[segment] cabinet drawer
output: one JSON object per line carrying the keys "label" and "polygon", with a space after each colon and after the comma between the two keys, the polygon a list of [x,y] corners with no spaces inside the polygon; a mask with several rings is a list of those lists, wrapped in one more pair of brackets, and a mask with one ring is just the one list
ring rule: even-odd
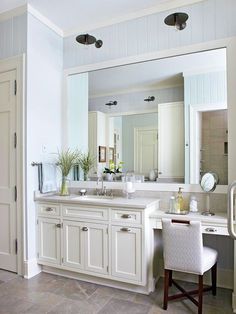
{"label": "cabinet drawer", "polygon": [[76,206],[64,205],[62,208],[63,216],[67,217],[71,217],[83,219],[106,220],[108,220],[108,209],[100,208],[96,208],[84,206]]}
{"label": "cabinet drawer", "polygon": [[114,222],[125,223],[142,224],[142,212],[129,210],[117,209],[113,209],[112,212],[112,221]]}
{"label": "cabinet drawer", "polygon": [[223,227],[225,226],[220,226],[206,225],[202,225],[202,233],[206,234],[223,235],[227,236],[229,235],[228,231],[227,226]]}
{"label": "cabinet drawer", "polygon": [[60,214],[60,206],[59,204],[41,203],[37,205],[38,211],[38,215],[41,216],[59,216]]}

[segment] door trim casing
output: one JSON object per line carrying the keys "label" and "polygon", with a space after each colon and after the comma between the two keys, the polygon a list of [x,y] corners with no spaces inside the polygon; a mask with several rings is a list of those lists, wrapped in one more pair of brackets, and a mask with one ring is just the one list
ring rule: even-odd
{"label": "door trim casing", "polygon": [[16,102],[16,130],[17,134],[16,161],[16,178],[17,190],[16,211],[17,215],[16,220],[17,250],[17,273],[20,275],[24,275],[25,244],[25,177],[25,127],[24,129],[25,123],[25,54],[23,54],[18,56],[0,60],[0,73],[15,70],[16,72],[17,87]]}

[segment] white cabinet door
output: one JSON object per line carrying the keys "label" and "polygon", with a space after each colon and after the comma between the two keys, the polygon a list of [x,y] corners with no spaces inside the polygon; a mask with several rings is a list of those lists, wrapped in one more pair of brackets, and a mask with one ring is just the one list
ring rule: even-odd
{"label": "white cabinet door", "polygon": [[112,226],[112,276],[127,279],[132,282],[134,281],[141,282],[142,266],[142,236],[141,238],[142,230],[139,228],[126,227],[118,226]]}
{"label": "white cabinet door", "polygon": [[184,120],[183,103],[173,103],[171,104],[160,104],[158,107],[158,174],[158,178],[184,178]]}
{"label": "white cabinet door", "polygon": [[98,273],[104,274],[108,274],[108,226],[104,225],[88,223],[84,223],[85,245],[85,270]]}
{"label": "white cabinet door", "polygon": [[83,269],[84,267],[84,239],[83,230],[84,223],[80,222],[63,220],[63,265],[70,267],[79,269]]}
{"label": "white cabinet door", "polygon": [[61,224],[59,219],[42,218],[38,218],[39,236],[39,257],[38,255],[39,260],[40,260],[59,265],[61,261],[61,243],[60,239],[61,237]]}

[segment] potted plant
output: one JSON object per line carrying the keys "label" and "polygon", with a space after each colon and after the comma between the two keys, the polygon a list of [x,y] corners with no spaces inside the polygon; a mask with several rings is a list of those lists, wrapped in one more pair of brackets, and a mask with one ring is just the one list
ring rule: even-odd
{"label": "potted plant", "polygon": [[74,166],[78,163],[78,159],[80,154],[76,149],[76,151],[72,151],[69,149],[65,150],[67,151],[58,152],[57,164],[61,171],[62,177],[62,179],[60,193],[61,196],[65,196],[69,195],[68,182],[69,181],[68,178],[67,178],[73,166]]}
{"label": "potted plant", "polygon": [[95,160],[94,156],[92,156],[90,152],[81,154],[79,160],[79,164],[81,168],[83,171],[84,177],[84,181],[87,181],[88,179],[88,175],[89,171],[93,168]]}
{"label": "potted plant", "polygon": [[106,177],[107,181],[113,181],[114,175],[119,174],[123,173],[122,172],[122,164],[123,166],[124,162],[119,162],[118,167],[116,168],[114,163],[115,162],[111,161],[109,163],[109,168],[105,167],[104,171],[102,172],[106,174]]}

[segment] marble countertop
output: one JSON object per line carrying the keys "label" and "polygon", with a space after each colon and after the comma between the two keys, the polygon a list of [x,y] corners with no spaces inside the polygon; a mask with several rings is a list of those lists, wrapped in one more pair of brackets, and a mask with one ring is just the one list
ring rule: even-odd
{"label": "marble countertop", "polygon": [[216,212],[214,216],[205,216],[200,213],[202,212],[195,212],[197,213],[191,212],[189,212],[189,213],[185,215],[171,214],[166,213],[166,210],[157,209],[150,214],[150,218],[157,219],[168,218],[172,219],[193,220],[199,220],[203,222],[210,223],[218,223],[227,225],[227,212]]}
{"label": "marble countertop", "polygon": [[86,196],[81,196],[74,194],[67,196],[62,196],[55,194],[35,194],[35,201],[42,202],[64,203],[77,204],[105,206],[120,207],[131,208],[144,209],[151,206],[155,207],[155,209],[159,209],[159,199],[155,198],[149,198],[137,197],[129,199],[121,197],[105,198],[97,198],[93,195],[90,199],[90,195]]}

